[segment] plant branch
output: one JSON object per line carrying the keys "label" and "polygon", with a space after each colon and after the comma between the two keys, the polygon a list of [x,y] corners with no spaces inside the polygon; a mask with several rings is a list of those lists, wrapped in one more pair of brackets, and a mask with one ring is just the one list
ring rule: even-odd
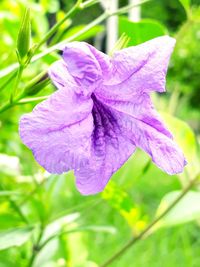
{"label": "plant branch", "polygon": [[38,237],[38,238],[35,244],[33,244],[32,251],[32,256],[31,256],[29,261],[27,265],[27,267],[32,267],[36,257],[40,249],[39,248],[39,244],[42,238],[44,229],[42,225],[40,227],[40,231]]}
{"label": "plant branch", "polygon": [[47,86],[49,84],[49,80],[50,79],[46,78],[46,72],[47,71],[43,72],[38,75],[27,84],[24,89],[16,98],[12,99],[12,101],[8,101],[3,105],[0,108],[0,113],[1,113],[16,105],[21,104],[21,99],[22,99],[27,96],[29,96],[29,94],[34,87],[38,85],[39,82],[43,80],[43,88]]}
{"label": "plant branch", "polygon": [[89,7],[95,4],[99,3],[99,0],[88,0],[83,3],[80,4],[82,5],[80,5],[82,9]]}
{"label": "plant branch", "polygon": [[144,237],[159,221],[173,209],[176,205],[188,192],[195,184],[199,178],[199,175],[192,180],[189,183],[183,190],[181,194],[169,205],[167,209],[148,225],[139,235],[135,237],[130,239],[126,245],[125,245],[110,258],[98,267],[106,267],[113,263],[115,261],[120,257],[131,247]]}
{"label": "plant branch", "polygon": [[78,0],[77,2],[69,11],[63,18],[62,20],[61,20],[53,26],[40,42],[37,44],[34,50],[34,52],[37,52],[38,50],[41,46],[43,44],[56,32],[59,28],[67,19],[72,17],[76,15],[81,9],[83,9],[84,6],[80,3],[83,1]]}
{"label": "plant branch", "polygon": [[[117,10],[116,12],[110,13],[106,11],[96,19],[89,24],[77,33],[71,36],[65,40],[47,49],[43,52],[39,54],[32,57],[31,62],[33,62],[54,51],[58,49],[61,49],[62,45],[64,45],[67,43],[72,41],[92,28],[111,16],[121,14],[126,13],[129,9],[147,2],[152,1],[150,0],[143,0],[142,2],[131,5],[128,5],[124,7]],[[0,108],[0,113],[1,113],[18,104],[18,101],[22,99],[25,96],[21,94],[20,96],[19,96],[10,103],[10,102],[5,104],[1,107]],[[85,3],[85,7],[87,7],[90,2],[90,4],[94,4],[97,2],[92,0],[90,1],[86,1]],[[14,70],[18,67],[18,63],[17,65],[13,66],[13,68],[9,67],[9,69]],[[4,70],[5,73],[6,71],[6,74],[11,73]],[[81,1],[79,4],[81,5]],[[84,3],[82,4],[83,6],[84,4]],[[87,2],[87,6],[86,4]]]}
{"label": "plant branch", "polygon": [[139,3],[130,4],[125,6],[121,8],[120,8],[114,12],[109,15],[113,16],[116,15],[120,15],[126,13],[131,9],[135,7],[139,6],[148,2],[153,1],[151,0],[143,0],[141,1],[141,0],[137,2]]}
{"label": "plant branch", "polygon": [[[61,47],[67,43],[72,41],[79,37],[80,36],[85,33],[93,27],[97,25],[105,20],[110,17],[110,16],[123,14],[128,12],[128,10],[132,8],[150,1],[152,0],[144,0],[144,1],[132,5],[128,5],[124,7],[119,9],[115,12],[111,13],[107,12],[108,11],[105,12],[90,23],[81,30],[63,41],[62,41],[55,45],[46,49],[42,52],[32,57],[31,62],[34,62],[48,54],[55,51],[56,50],[61,49]],[[0,72],[0,78],[1,78],[7,75],[19,67],[19,64],[17,63],[14,64],[1,71]],[[93,4],[97,3],[96,2],[95,0]],[[86,0],[85,5],[87,2]],[[81,4],[84,5],[84,4],[85,3]]]}
{"label": "plant branch", "polygon": [[7,87],[9,83],[15,78],[18,71],[19,70],[17,70],[13,71],[13,72],[9,78],[0,86],[0,92],[2,92],[6,87],[6,85]]}
{"label": "plant branch", "polygon": [[27,225],[29,225],[29,223],[26,217],[23,213],[19,206],[17,205],[15,201],[10,198],[9,200],[8,198],[8,200],[12,206],[13,208],[16,212]]}
{"label": "plant branch", "polygon": [[18,69],[16,78],[13,90],[10,97],[10,103],[14,102],[13,101],[14,95],[15,97],[20,81],[23,73],[24,67],[25,69],[24,65],[20,65]]}

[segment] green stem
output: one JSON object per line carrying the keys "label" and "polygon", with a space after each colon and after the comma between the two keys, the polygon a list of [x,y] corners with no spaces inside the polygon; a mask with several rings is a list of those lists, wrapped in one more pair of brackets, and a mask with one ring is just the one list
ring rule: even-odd
{"label": "green stem", "polygon": [[89,0],[87,1],[83,2],[85,3],[81,3],[81,7],[82,9],[87,8],[95,4],[99,3],[99,0]]}
{"label": "green stem", "polygon": [[[75,39],[89,30],[96,25],[102,22],[109,17],[114,15],[126,13],[129,9],[147,2],[152,1],[150,0],[145,0],[137,4],[129,5],[119,9],[116,12],[112,13],[105,12],[96,19],[89,24],[80,31],[67,39],[47,49],[43,52],[37,55],[32,58],[31,62],[33,62],[54,51],[58,49],[63,45],[74,40]],[[0,108],[0,113],[1,113],[16,105],[18,100],[22,99],[22,97],[21,97],[14,99],[13,103],[7,103]],[[86,2],[88,7],[89,3],[90,2],[90,5],[96,3],[96,1],[88,1]],[[14,66],[13,69],[15,69]]]}
{"label": "green stem", "polygon": [[137,1],[139,2],[137,3],[127,5],[124,7],[120,8],[114,12],[110,14],[111,16],[116,15],[118,15],[123,14],[127,12],[131,9],[135,7],[139,6],[145,3],[152,1],[153,0],[145,0],[141,1]]}
{"label": "green stem", "polygon": [[199,179],[199,175],[192,180],[189,183],[183,190],[181,194],[171,203],[168,208],[153,221],[137,236],[133,238],[131,238],[125,246],[124,246],[118,251],[110,258],[105,262],[98,267],[107,267],[119,258],[131,247],[144,237],[145,237],[148,232],[166,215],[173,209],[176,205],[188,192],[197,181]]}
{"label": "green stem", "polygon": [[27,265],[27,267],[32,267],[36,258],[37,255],[40,250],[39,247],[40,242],[42,238],[44,230],[44,228],[41,224],[40,232],[39,233],[38,238],[35,244],[33,245],[32,250],[32,255]]}
{"label": "green stem", "polygon": [[[30,81],[24,89],[16,98],[12,99],[12,102],[9,101],[4,104],[4,105],[0,107],[0,113],[2,113],[7,110],[16,105],[21,104],[19,101],[28,95],[28,94],[32,87],[33,88],[36,84],[37,86],[37,84],[42,78],[43,77],[46,75],[46,72],[43,72]],[[43,83],[44,85],[44,87],[49,84],[48,83],[47,81],[47,83]]]}
{"label": "green stem", "polygon": [[15,97],[19,84],[24,68],[24,65],[20,65],[18,69],[16,78],[14,87],[12,93],[11,92],[10,103],[14,102],[13,101],[14,96]]}
{"label": "green stem", "polygon": [[15,70],[11,75],[0,87],[0,91],[2,92],[6,87],[7,86],[9,85],[11,81],[15,78],[18,70]]}
{"label": "green stem", "polygon": [[55,33],[58,29],[67,19],[72,17],[76,15],[82,8],[81,2],[83,1],[78,0],[77,2],[69,11],[63,18],[62,20],[61,20],[53,26],[40,42],[38,43],[34,50],[34,52],[37,52],[38,50],[41,46],[43,44]]}
{"label": "green stem", "polygon": [[29,223],[25,216],[20,208],[16,203],[14,200],[10,199],[9,200],[9,201],[13,208],[18,214],[24,222],[28,225],[29,225]]}
{"label": "green stem", "polygon": [[79,226],[78,228],[74,228],[69,230],[65,230],[57,233],[53,235],[48,238],[40,245],[39,250],[43,249],[48,243],[54,239],[62,236],[68,234],[79,232],[83,232],[88,231],[88,232],[93,231],[95,231],[95,227],[91,226]]}
{"label": "green stem", "polygon": [[[129,9],[145,3],[150,1],[152,0],[145,0],[137,4],[129,5],[126,6],[117,10],[116,12],[112,13],[105,12],[92,22],[90,23],[80,31],[63,41],[49,48],[45,49],[46,50],[34,56],[33,57],[31,61],[32,62],[34,62],[48,54],[55,51],[56,50],[60,49],[61,46],[76,39],[78,37],[83,34],[89,30],[93,27],[102,22],[111,16],[121,14],[128,12]],[[7,75],[14,70],[18,68],[18,64],[17,63],[8,67],[2,71],[0,71],[0,78],[1,78]],[[96,3],[96,2],[97,1],[93,2]]]}
{"label": "green stem", "polygon": [[44,44],[57,30],[69,17],[72,17],[80,11],[84,6],[83,7],[81,6],[82,2],[82,0],[78,0],[77,2],[72,8],[64,17],[63,19],[56,24],[54,24],[56,25],[49,30],[49,31],[39,43],[35,46],[33,50],[30,54],[27,59],[26,64],[21,64],[18,69],[17,74],[16,80],[13,91],[11,94],[10,99],[10,103],[12,103],[17,91],[20,80],[22,76],[24,70],[29,64],[35,52],[36,53],[38,51],[42,44]]}

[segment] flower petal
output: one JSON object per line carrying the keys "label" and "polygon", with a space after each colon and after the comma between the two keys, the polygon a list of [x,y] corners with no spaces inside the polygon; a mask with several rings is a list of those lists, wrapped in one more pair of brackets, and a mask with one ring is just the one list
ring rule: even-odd
{"label": "flower petal", "polygon": [[151,157],[153,161],[156,165],[167,173],[171,175],[176,174],[182,172],[185,165],[186,165],[186,161],[182,152],[175,142],[147,124],[144,125],[143,121],[138,121],[132,120],[132,126],[134,130],[134,134],[133,138],[136,145],[148,153]]}
{"label": "flower petal", "polygon": [[91,113],[93,103],[91,99],[82,98],[73,92],[73,89],[69,88],[64,88],[59,90],[53,94],[46,100],[36,106],[31,113],[23,115],[20,122],[20,129],[19,129],[21,138],[25,145],[31,149],[37,161],[48,171],[52,173],[61,173],[73,169],[78,168],[86,163],[89,156],[90,156],[91,142],[91,137],[93,129],[93,119]]}
{"label": "flower petal", "polygon": [[110,99],[120,100],[128,100],[136,97],[138,93],[149,92],[153,91],[164,92],[165,90],[165,78],[169,61],[169,59],[175,43],[175,39],[171,38],[167,36],[162,36],[164,37],[159,37],[144,43],[137,46],[132,47],[128,48],[115,52],[111,61],[113,67],[112,74],[108,80],[104,82],[104,86],[97,92],[101,95]]}
{"label": "flower petal", "polygon": [[100,80],[104,80],[110,72],[110,57],[105,54],[99,51],[94,47],[84,42],[73,42],[66,45],[63,49],[63,59],[66,65],[69,72],[75,79],[79,85],[86,86],[90,86],[98,87],[97,84]]}
{"label": "flower petal", "polygon": [[102,102],[112,110],[113,116],[118,116],[118,123],[123,130],[124,128],[124,135],[126,131],[127,137],[139,147],[145,151],[151,156],[154,163],[159,167],[169,174],[173,174],[182,172],[186,162],[183,154],[179,147],[173,142],[171,133],[168,131],[153,108],[151,104],[148,94],[138,95],[137,103],[130,102],[105,100],[101,99]]}
{"label": "flower petal", "polygon": [[51,79],[54,84],[58,89],[62,89],[68,87],[78,89],[74,79],[70,74],[68,71],[67,66],[63,60],[59,60],[55,62],[49,67],[48,73]]}
{"label": "flower petal", "polygon": [[96,154],[97,149],[98,148],[94,147],[89,165],[86,166],[75,171],[76,181],[77,187],[80,192],[85,195],[94,194],[102,191],[108,182],[114,172],[116,172],[128,159],[132,155],[135,150],[135,146],[132,143],[122,136],[118,136],[118,143],[119,143],[118,147],[113,146],[112,141],[108,138],[106,139],[105,144],[105,149],[101,156]]}
{"label": "flower petal", "polygon": [[135,146],[133,142],[130,142],[127,138],[123,136],[123,132],[120,131],[119,127],[116,122],[117,118],[113,117],[109,110],[103,107],[99,101],[97,105],[96,99],[94,102],[93,115],[95,128],[93,133],[91,158],[88,165],[75,171],[75,175],[77,179],[77,186],[80,192],[86,195],[90,194],[94,194],[102,191],[108,182],[112,174],[120,168],[127,160],[132,154],[135,150]]}

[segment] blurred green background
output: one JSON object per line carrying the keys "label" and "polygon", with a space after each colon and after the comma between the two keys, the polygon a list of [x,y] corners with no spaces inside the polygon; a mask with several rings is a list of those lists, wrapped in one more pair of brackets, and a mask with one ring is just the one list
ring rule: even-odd
{"label": "blurred green background", "polygon": [[[27,100],[0,113],[0,253],[0,267],[94,267],[103,262],[132,237],[140,233],[171,200],[175,191],[179,191],[200,173],[199,135],[200,130],[200,0],[153,0],[141,5],[141,22],[131,22],[125,14],[119,17],[119,36],[125,33],[130,39],[127,45],[136,45],[158,36],[168,34],[177,38],[177,43],[170,64],[167,79],[167,93],[161,95],[157,94],[152,95],[154,102],[187,158],[188,164],[183,174],[176,176],[169,176],[152,164],[146,154],[138,150],[120,170],[115,174],[103,193],[93,196],[81,196],[76,190],[72,173],[58,176],[49,174],[36,163],[31,153],[22,143],[18,134],[18,123],[21,115],[30,111],[40,101],[39,97],[48,95],[56,89],[51,84],[33,95]],[[141,267],[145,266],[156,267],[200,267],[200,261],[200,188],[197,184],[185,199],[178,204],[174,211],[164,218],[151,234],[131,248],[119,259],[109,266],[114,267]],[[62,19],[76,1],[52,0],[9,0],[0,0],[0,108],[8,101],[14,85],[13,72],[8,70],[17,62],[16,45],[21,20],[25,7],[29,5],[31,12],[32,43],[38,43],[53,25]],[[97,4],[79,12],[73,19],[68,19],[44,45],[40,47],[40,52],[74,35],[103,13],[103,8]],[[27,83],[42,71],[46,70],[50,64],[59,58],[59,53],[54,50],[28,66],[24,72],[18,90],[23,90]],[[74,40],[84,40],[105,50],[106,30],[105,20]],[[120,1],[120,8],[126,5],[128,1]]]}

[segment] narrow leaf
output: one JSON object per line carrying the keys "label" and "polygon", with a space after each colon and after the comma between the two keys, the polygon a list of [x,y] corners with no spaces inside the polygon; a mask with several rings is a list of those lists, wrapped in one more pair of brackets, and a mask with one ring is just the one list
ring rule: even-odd
{"label": "narrow leaf", "polygon": [[[200,192],[190,191],[184,196],[168,214],[159,221],[156,228],[167,227],[185,223],[192,221],[197,220],[200,218]],[[157,211],[157,217],[160,214],[169,207],[172,202],[181,194],[181,191],[175,191],[169,193],[165,195],[160,204]]]}
{"label": "narrow leaf", "polygon": [[24,244],[24,243],[28,241],[28,240],[31,236],[33,228],[31,227],[28,227],[24,228],[17,228],[4,231],[0,232],[0,250],[8,249],[8,248],[16,246],[20,246]]}

